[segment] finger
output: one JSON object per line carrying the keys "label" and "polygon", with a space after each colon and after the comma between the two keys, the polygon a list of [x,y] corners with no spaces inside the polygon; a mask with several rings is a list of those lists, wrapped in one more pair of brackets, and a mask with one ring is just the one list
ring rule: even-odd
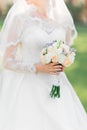
{"label": "finger", "polygon": [[63,67],[65,66],[62,64],[58,64],[61,65]]}
{"label": "finger", "polygon": [[60,74],[58,73],[62,71],[55,71],[57,72],[50,72],[50,74],[58,75]]}
{"label": "finger", "polygon": [[62,66],[56,65],[58,66],[53,66],[54,69],[64,68]]}
{"label": "finger", "polygon": [[47,66],[49,70],[52,69],[57,69],[62,68],[62,66],[54,65],[56,66],[52,65],[49,65]]}
{"label": "finger", "polygon": [[62,68],[62,71],[64,71],[64,68]]}
{"label": "finger", "polygon": [[60,66],[50,66],[47,68],[52,69],[62,69],[64,67]]}
{"label": "finger", "polygon": [[50,72],[59,72],[63,70],[60,68],[58,69],[50,69]]}
{"label": "finger", "polygon": [[58,65],[58,62],[49,63],[53,66],[56,65]]}
{"label": "finger", "polygon": [[63,67],[61,66],[53,66],[53,69],[63,69]]}
{"label": "finger", "polygon": [[59,69],[55,69],[52,71],[59,72],[57,71],[62,71],[64,69],[60,68]]}

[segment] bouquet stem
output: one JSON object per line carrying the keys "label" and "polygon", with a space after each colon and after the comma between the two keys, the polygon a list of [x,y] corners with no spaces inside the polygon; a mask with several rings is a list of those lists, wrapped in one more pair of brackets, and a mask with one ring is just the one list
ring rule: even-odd
{"label": "bouquet stem", "polygon": [[55,98],[54,99],[56,98],[60,98],[60,80],[58,76],[60,74],[59,72],[58,75],[52,75],[52,87],[50,93],[51,98]]}
{"label": "bouquet stem", "polygon": [[58,85],[59,86],[53,85],[51,90],[50,95],[52,98],[60,98],[60,86]]}

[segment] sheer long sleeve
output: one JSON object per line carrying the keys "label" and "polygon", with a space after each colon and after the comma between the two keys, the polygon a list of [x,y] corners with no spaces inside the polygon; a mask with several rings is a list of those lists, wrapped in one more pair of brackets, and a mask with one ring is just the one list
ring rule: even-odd
{"label": "sheer long sleeve", "polygon": [[3,63],[5,68],[8,69],[19,72],[26,72],[29,73],[27,72],[35,73],[36,72],[36,68],[34,63],[31,63],[22,61],[21,56],[18,54],[17,54],[19,50],[20,46],[20,43],[19,43],[15,46],[13,45],[9,47],[8,48],[5,53]]}
{"label": "sheer long sleeve", "polygon": [[70,25],[67,21],[64,26],[64,27],[66,31],[66,37],[65,41],[66,39],[66,44],[70,46],[74,43],[74,39],[77,37],[77,33],[74,23],[72,23],[71,27]]}
{"label": "sheer long sleeve", "polygon": [[4,68],[19,72],[29,72],[33,73],[31,72],[36,72],[36,68],[34,63],[31,63],[27,62],[27,63],[23,61],[21,57],[22,55],[21,56],[21,51],[18,51],[21,49],[20,46],[22,43],[21,44],[20,39],[23,29],[23,23],[24,25],[23,21],[24,23],[23,19],[21,22],[20,18],[16,17],[14,18],[16,19],[14,19],[10,28],[9,33],[7,38],[8,44],[9,46],[6,48],[5,53],[3,59],[3,64]]}
{"label": "sheer long sleeve", "polygon": [[66,40],[65,38],[67,45],[69,45],[70,47],[71,43],[70,45],[71,40],[71,36],[72,30],[69,28],[67,28],[66,33]]}

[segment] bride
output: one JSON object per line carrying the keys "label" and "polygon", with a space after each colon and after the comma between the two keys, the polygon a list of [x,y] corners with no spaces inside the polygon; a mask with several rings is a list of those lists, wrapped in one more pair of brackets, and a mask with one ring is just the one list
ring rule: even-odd
{"label": "bride", "polygon": [[[51,42],[55,40],[62,40],[71,47],[73,41],[77,34],[74,24],[73,20],[63,0],[15,0],[13,5],[8,14],[6,18],[0,34],[0,47],[2,52],[3,60],[3,66],[2,79],[0,85],[0,130],[87,130],[87,116],[85,111],[77,96],[67,78],[64,72],[64,68],[62,65],[58,65],[58,63],[50,63],[45,65],[41,63],[40,56],[41,51],[46,44]],[[51,88],[52,76],[56,75],[58,80],[60,80],[61,94],[60,98],[52,98],[49,94]]]}

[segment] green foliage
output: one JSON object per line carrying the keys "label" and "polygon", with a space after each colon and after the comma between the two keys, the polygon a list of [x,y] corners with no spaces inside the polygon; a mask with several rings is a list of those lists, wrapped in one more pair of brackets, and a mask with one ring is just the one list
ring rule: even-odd
{"label": "green foliage", "polygon": [[81,4],[77,6],[73,6],[75,5],[71,4],[71,2],[67,2],[66,4],[68,8],[71,13],[73,18],[74,18],[74,21],[79,22],[80,22],[81,18],[81,13],[83,10],[84,6],[85,5]]}

